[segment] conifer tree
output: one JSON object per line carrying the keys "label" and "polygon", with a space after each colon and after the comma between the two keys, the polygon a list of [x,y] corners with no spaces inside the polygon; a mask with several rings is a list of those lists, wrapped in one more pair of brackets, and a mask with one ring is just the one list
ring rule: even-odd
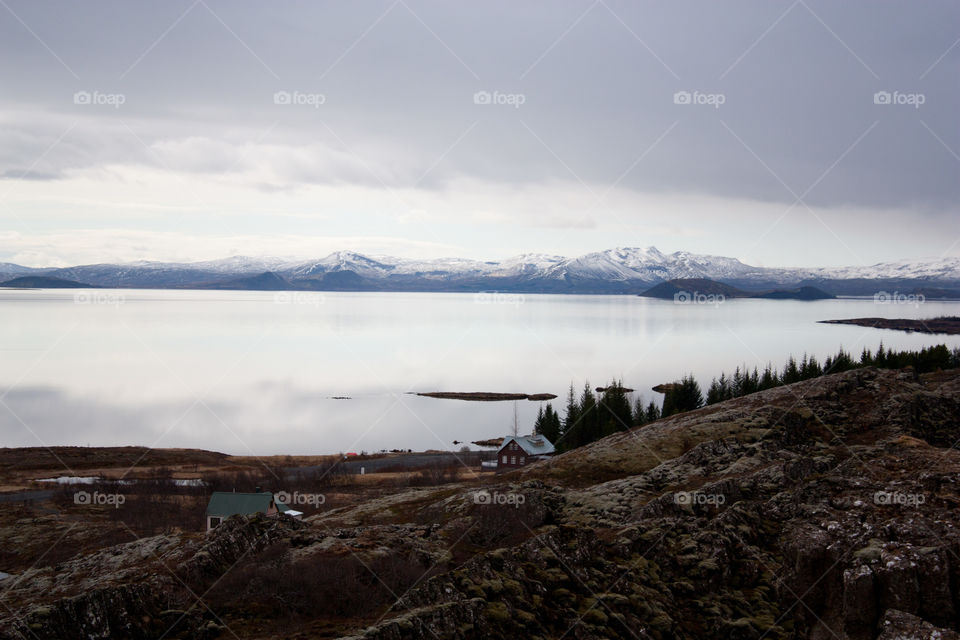
{"label": "conifer tree", "polygon": [[781,384],[791,384],[797,382],[801,379],[799,370],[795,358],[791,355],[788,359],[785,365],[784,370],[781,376]]}
{"label": "conifer tree", "polygon": [[573,383],[571,382],[568,393],[564,419],[562,425],[561,433],[556,443],[554,443],[558,450],[567,450],[577,447],[574,443],[577,439],[576,433],[579,429],[580,425],[580,412],[579,403],[577,402]]}
{"label": "conifer tree", "polygon": [[659,408],[655,403],[656,402],[651,401],[647,406],[646,411],[646,423],[653,422],[659,420],[661,416],[661,412]]}
{"label": "conifer tree", "polygon": [[633,416],[632,424],[639,426],[646,423],[646,414],[643,402],[643,398],[638,394],[635,400],[633,410]]}
{"label": "conifer tree", "polygon": [[702,392],[698,384],[692,374],[688,374],[669,388],[665,394],[662,416],[666,417],[681,412],[693,410],[702,407],[704,403]]}
{"label": "conifer tree", "polygon": [[536,432],[555,444],[559,439],[561,431],[561,421],[558,413],[552,409],[552,405],[548,403],[545,408],[541,408],[541,412],[542,416],[538,418],[540,425]]}
{"label": "conifer tree", "polygon": [[588,380],[584,386],[581,396],[579,405],[580,417],[580,427],[577,431],[577,447],[594,441],[601,437],[600,418],[600,413],[598,409],[596,397],[591,388]]}
{"label": "conifer tree", "polygon": [[759,387],[760,390],[766,390],[778,386],[779,382],[779,377],[777,372],[773,368],[771,363],[768,363],[760,380]]}
{"label": "conifer tree", "polygon": [[712,380],[706,396],[706,404],[711,405],[722,401],[722,391],[715,376]]}
{"label": "conifer tree", "polygon": [[622,380],[613,380],[604,392],[600,401],[600,431],[603,436],[627,429],[632,425],[632,413],[629,400],[624,389]]}

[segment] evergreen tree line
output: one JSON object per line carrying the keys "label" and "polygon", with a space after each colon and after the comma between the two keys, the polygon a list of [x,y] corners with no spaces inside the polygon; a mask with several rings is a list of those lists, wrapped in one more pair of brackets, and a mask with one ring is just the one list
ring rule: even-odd
{"label": "evergreen tree line", "polygon": [[631,392],[626,389],[621,380],[613,380],[603,391],[595,392],[587,381],[578,396],[572,383],[569,389],[563,418],[548,404],[541,408],[534,425],[534,433],[541,434],[554,443],[558,451],[565,451],[579,447],[619,431],[623,431],[635,426],[645,424],[673,414],[698,408],[704,405],[703,395],[693,375],[689,375],[669,386],[662,410],[653,400],[645,405],[639,395],[631,405]]}
{"label": "evergreen tree line", "polygon": [[814,356],[804,355],[799,362],[791,355],[780,372],[768,363],[762,373],[755,367],[752,372],[745,367],[737,367],[731,376],[723,372],[720,377],[712,380],[706,395],[706,404],[712,404],[771,388],[814,378],[831,373],[836,373],[867,366],[898,369],[911,366],[919,373],[931,372],[936,370],[960,367],[960,348],[950,349],[944,344],[923,348],[918,351],[902,351],[886,350],[882,342],[875,353],[864,347],[858,360],[841,347],[835,355],[827,357],[821,365]]}
{"label": "evergreen tree line", "polygon": [[804,355],[799,362],[791,355],[780,372],[769,363],[762,372],[739,367],[729,376],[725,373],[713,379],[705,397],[694,375],[685,375],[678,381],[663,386],[664,398],[662,408],[652,401],[645,405],[640,395],[631,403],[631,396],[620,380],[615,380],[602,391],[595,393],[588,381],[578,396],[572,383],[569,389],[563,418],[549,403],[541,407],[534,425],[534,433],[541,434],[553,443],[559,452],[571,450],[617,432],[652,422],[671,415],[771,388],[860,367],[901,368],[912,366],[919,373],[960,367],[960,348],[950,349],[943,344],[912,351],[886,350],[882,343],[875,353],[865,348],[857,359],[841,347],[835,355],[827,357],[822,364],[813,356]]}

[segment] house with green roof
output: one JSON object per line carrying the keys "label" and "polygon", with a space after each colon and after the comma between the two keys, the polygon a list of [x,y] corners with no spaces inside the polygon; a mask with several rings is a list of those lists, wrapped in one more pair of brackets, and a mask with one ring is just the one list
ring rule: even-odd
{"label": "house with green roof", "polygon": [[281,514],[296,518],[302,517],[302,512],[290,509],[283,503],[275,499],[274,495],[269,492],[258,491],[253,493],[225,492],[214,492],[211,497],[206,510],[206,530],[210,531],[217,526],[224,520],[234,515],[240,515],[249,516],[257,514],[263,514],[269,517],[275,517]]}

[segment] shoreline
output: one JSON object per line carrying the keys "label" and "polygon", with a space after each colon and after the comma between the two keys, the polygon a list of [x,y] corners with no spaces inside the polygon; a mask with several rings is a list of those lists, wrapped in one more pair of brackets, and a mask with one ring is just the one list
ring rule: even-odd
{"label": "shoreline", "polygon": [[900,319],[869,317],[860,318],[821,320],[816,322],[824,324],[839,324],[902,331],[912,333],[951,335],[960,335],[960,317],[951,317],[924,319]]}

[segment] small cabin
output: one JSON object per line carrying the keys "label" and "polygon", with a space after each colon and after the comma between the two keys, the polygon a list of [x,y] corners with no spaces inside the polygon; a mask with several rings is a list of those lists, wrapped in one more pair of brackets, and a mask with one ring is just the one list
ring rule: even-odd
{"label": "small cabin", "polygon": [[257,514],[262,514],[271,517],[276,517],[281,514],[299,519],[303,513],[288,508],[285,504],[275,499],[273,494],[269,492],[258,491],[254,493],[222,492],[214,492],[211,496],[206,512],[206,531],[211,530],[233,515],[240,515],[249,516]]}
{"label": "small cabin", "polygon": [[534,434],[526,436],[508,436],[504,438],[497,456],[497,467],[498,471],[510,470],[524,467],[538,460],[552,455],[555,451],[553,444],[542,435]]}

